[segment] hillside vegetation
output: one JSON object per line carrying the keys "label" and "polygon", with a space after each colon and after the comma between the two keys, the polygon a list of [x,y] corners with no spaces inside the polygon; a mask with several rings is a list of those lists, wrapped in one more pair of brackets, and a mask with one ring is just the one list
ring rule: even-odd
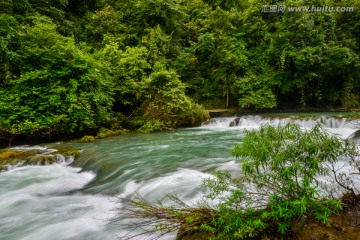
{"label": "hillside vegetation", "polygon": [[[145,132],[186,125],[197,124],[206,117],[202,107],[238,107],[242,109],[299,108],[317,108],[340,107],[351,109],[359,107],[360,67],[359,53],[360,47],[360,3],[355,0],[340,1],[330,0],[275,1],[175,0],[18,0],[1,0],[0,8],[0,138],[10,141],[19,135],[40,136],[66,135],[74,133],[97,133],[102,127],[102,131],[117,131],[123,128],[139,129]],[[354,12],[294,12],[274,13],[262,12],[263,7],[273,4],[291,6],[329,6],[354,7]]]}

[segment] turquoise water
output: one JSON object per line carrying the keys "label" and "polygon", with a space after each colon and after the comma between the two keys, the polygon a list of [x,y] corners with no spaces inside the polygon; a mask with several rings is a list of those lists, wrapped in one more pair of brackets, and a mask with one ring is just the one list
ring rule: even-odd
{"label": "turquoise water", "polygon": [[84,151],[77,160],[75,165],[80,167],[85,171],[96,171],[97,177],[87,185],[85,192],[108,194],[112,195],[121,192],[124,188],[129,180],[136,182],[148,181],[182,169],[188,169],[206,173],[220,166],[234,161],[230,154],[233,145],[240,142],[243,134],[241,130],[237,131],[214,131],[208,130],[193,129],[189,130],[178,130],[172,133],[167,132],[144,135],[140,135],[122,136],[98,141],[97,143],[84,145],[75,145],[84,149]]}
{"label": "turquoise water", "polygon": [[[75,146],[83,149],[76,161],[70,165],[64,162],[47,166],[36,166],[16,167],[9,171],[0,173],[0,239],[7,240],[27,239],[32,240],[81,239],[114,239],[127,233],[129,229],[123,225],[115,225],[107,224],[109,219],[114,216],[112,209],[121,205],[115,201],[120,194],[137,192],[150,201],[155,201],[168,193],[176,194],[184,201],[189,203],[198,201],[204,193],[200,186],[203,179],[211,177],[210,173],[215,169],[224,169],[229,170],[235,175],[239,174],[239,167],[230,153],[234,145],[241,142],[244,129],[257,128],[260,123],[283,123],[284,120],[269,120],[254,117],[240,120],[237,126],[229,128],[229,124],[236,118],[228,118],[216,119],[208,125],[197,128],[177,130],[173,132],[166,132],[150,134],[133,134],[109,138],[86,144],[74,143],[56,143],[43,146],[49,149],[61,146]],[[346,138],[355,130],[341,119],[328,120],[323,123],[332,132]],[[298,122],[306,127],[315,123],[309,121]],[[120,224],[126,224],[128,220],[124,219]]]}
{"label": "turquoise water", "polygon": [[[119,236],[127,233],[128,229],[121,226],[109,225],[105,223],[113,216],[111,209],[120,205],[115,202],[117,196],[122,193],[138,192],[151,201],[155,201],[168,193],[172,193],[189,202],[198,200],[203,192],[200,188],[202,179],[210,177],[209,172],[217,168],[229,169],[234,171],[238,168],[230,154],[233,145],[241,141],[242,131],[214,131],[206,129],[185,129],[172,132],[155,133],[146,135],[142,134],[128,135],[99,140],[95,143],[83,144],[64,144],[79,147],[83,149],[76,162],[69,166],[64,163],[45,166],[30,166],[18,168],[0,174],[0,239],[115,239]],[[54,148],[60,144],[48,144],[46,148]]]}

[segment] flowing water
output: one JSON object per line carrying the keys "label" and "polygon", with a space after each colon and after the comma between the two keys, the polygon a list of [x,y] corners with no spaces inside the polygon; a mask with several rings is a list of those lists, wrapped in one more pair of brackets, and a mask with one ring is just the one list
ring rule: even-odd
{"label": "flowing water", "polygon": [[[67,143],[47,144],[46,149],[50,151],[58,145],[69,145],[79,147],[83,150],[75,162],[69,165],[68,161],[59,161],[59,163],[46,166],[35,166],[15,167],[9,171],[0,173],[0,239],[5,240],[27,239],[32,240],[64,239],[91,240],[115,239],[127,233],[129,229],[122,225],[107,224],[107,220],[113,216],[112,208],[119,207],[115,197],[121,194],[137,192],[150,201],[155,201],[168,193],[173,193],[186,202],[196,202],[204,192],[200,187],[202,180],[211,176],[210,172],[215,169],[226,169],[237,175],[239,168],[234,158],[229,155],[234,144],[241,142],[244,129],[257,128],[262,124],[284,125],[291,120],[287,118],[265,118],[257,116],[248,116],[239,118],[219,118],[209,121],[199,128],[182,129],[171,132],[166,132],[150,134],[134,134],[99,140],[94,143],[81,144]],[[346,119],[320,117],[305,120],[295,119],[298,124],[305,128],[311,127],[320,121],[330,132],[346,138],[356,131]],[[30,149],[44,147],[35,146]]]}

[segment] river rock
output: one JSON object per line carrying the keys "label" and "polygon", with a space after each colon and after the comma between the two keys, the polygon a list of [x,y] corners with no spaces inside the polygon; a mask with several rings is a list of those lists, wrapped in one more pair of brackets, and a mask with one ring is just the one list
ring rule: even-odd
{"label": "river rock", "polygon": [[55,155],[45,154],[47,155],[39,154],[32,157],[26,161],[26,165],[47,165],[52,164],[57,162],[57,159]]}
{"label": "river rock", "polygon": [[38,165],[46,165],[53,164],[58,162],[62,162],[71,157],[76,158],[79,154],[81,150],[75,147],[56,147],[59,149],[45,148],[38,148],[27,148],[29,149],[24,148],[18,149],[0,149],[0,172],[8,170],[12,166]]}
{"label": "river rock", "polygon": [[349,136],[349,139],[356,140],[354,141],[360,142],[360,129],[356,131]]}
{"label": "river rock", "polygon": [[215,124],[216,122],[216,120],[214,119],[210,119],[206,120],[206,121],[202,123],[202,125],[206,125]]}
{"label": "river rock", "polygon": [[230,122],[229,127],[233,127],[238,126],[240,119],[240,117],[235,118],[233,121]]}

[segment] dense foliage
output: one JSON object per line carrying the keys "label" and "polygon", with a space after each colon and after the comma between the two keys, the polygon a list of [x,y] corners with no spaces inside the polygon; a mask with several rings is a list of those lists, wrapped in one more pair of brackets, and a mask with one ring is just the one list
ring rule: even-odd
{"label": "dense foliage", "polygon": [[[291,123],[285,126],[264,126],[257,130],[246,131],[242,143],[234,147],[233,154],[240,162],[241,170],[240,177],[235,178],[227,172],[216,171],[214,177],[204,181],[203,186],[209,189],[204,201],[197,206],[188,206],[172,195],[173,206],[149,203],[139,196],[124,198],[125,207],[120,209],[118,213],[120,217],[131,217],[142,218],[141,222],[134,225],[145,230],[147,225],[155,227],[151,230],[143,231],[139,235],[151,233],[157,230],[162,234],[178,230],[179,239],[184,239],[188,236],[195,235],[192,239],[282,239],[281,236],[293,234],[301,230],[305,223],[306,219],[315,219],[325,224],[329,224],[329,217],[343,208],[344,204],[340,198],[334,198],[332,188],[341,194],[347,193],[355,199],[360,192],[353,186],[351,181],[343,181],[353,177],[350,173],[346,176],[342,173],[337,172],[339,167],[333,167],[342,160],[347,165],[352,165],[354,160],[359,154],[355,143],[347,140],[342,140],[322,129],[320,124],[308,131],[303,131],[297,124]],[[357,158],[353,173],[357,173],[359,163]],[[135,237],[128,234],[128,239]]]}
{"label": "dense foliage", "polygon": [[[115,115],[124,114],[123,124],[146,131],[177,126],[202,115],[198,103],[208,107],[234,107],[258,109],[267,108],[312,108],[343,107],[349,109],[359,107],[360,69],[359,52],[360,48],[359,1],[353,0],[342,1],[328,0],[274,1],[147,0],[89,0],[85,1],[67,0],[1,0],[0,5],[0,135],[10,139],[19,134],[56,134],[98,129],[102,126],[109,128],[109,122]],[[299,12],[269,13],[261,11],[263,6],[272,4],[294,6],[354,6],[354,12]]]}

